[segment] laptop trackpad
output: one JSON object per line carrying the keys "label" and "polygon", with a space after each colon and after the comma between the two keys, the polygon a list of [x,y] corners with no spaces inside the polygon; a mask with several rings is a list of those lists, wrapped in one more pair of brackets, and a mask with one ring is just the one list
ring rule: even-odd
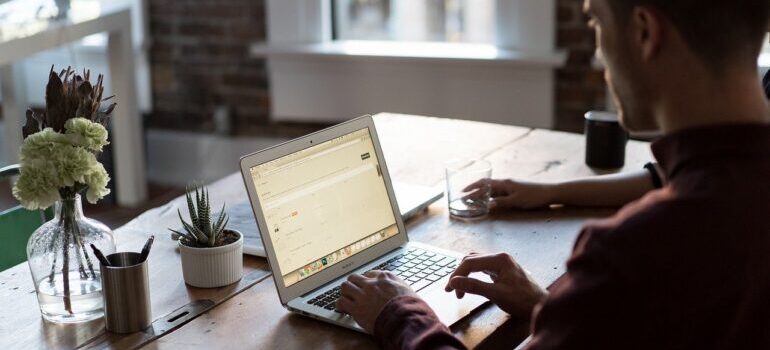
{"label": "laptop trackpad", "polygon": [[[458,299],[454,291],[447,292],[443,289],[449,279],[442,279],[436,283],[435,287],[429,288],[418,293],[429,305],[444,324],[450,326],[470,314],[472,311],[488,301],[486,298],[476,295],[466,293],[462,299]],[[474,273],[469,276],[489,283],[492,282],[488,275],[481,273]]]}

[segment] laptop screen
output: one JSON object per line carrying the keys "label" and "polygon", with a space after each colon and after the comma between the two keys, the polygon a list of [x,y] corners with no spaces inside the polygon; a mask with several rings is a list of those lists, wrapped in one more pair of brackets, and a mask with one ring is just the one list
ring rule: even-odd
{"label": "laptop screen", "polygon": [[277,262],[285,286],[290,286],[381,242],[397,234],[398,229],[369,129],[365,128],[250,168],[250,172],[262,209]]}

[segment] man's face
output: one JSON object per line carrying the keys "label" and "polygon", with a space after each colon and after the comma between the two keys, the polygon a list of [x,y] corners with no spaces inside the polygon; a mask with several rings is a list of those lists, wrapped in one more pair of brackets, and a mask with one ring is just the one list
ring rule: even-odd
{"label": "man's face", "polygon": [[630,45],[629,24],[617,18],[608,1],[618,1],[616,0],[584,0],[584,10],[590,17],[589,26],[595,30],[597,49],[597,55],[605,64],[605,79],[608,84],[610,92],[618,107],[620,120],[624,128],[630,131],[646,131],[659,129],[653,115],[651,105],[650,81],[642,68],[642,63],[638,55],[634,54],[637,50]]}

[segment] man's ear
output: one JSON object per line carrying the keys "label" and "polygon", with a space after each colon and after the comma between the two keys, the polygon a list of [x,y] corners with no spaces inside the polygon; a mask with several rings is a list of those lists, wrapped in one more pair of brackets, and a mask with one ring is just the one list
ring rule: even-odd
{"label": "man's ear", "polygon": [[662,35],[663,27],[662,18],[655,10],[642,6],[638,6],[633,9],[631,19],[631,38],[638,49],[641,61],[651,61],[658,53],[662,44]]}

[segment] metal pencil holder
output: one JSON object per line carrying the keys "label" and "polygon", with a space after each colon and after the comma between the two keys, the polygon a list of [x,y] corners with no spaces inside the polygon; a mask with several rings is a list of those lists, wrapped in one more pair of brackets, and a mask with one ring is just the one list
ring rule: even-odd
{"label": "metal pencil holder", "polygon": [[147,260],[141,260],[141,254],[130,252],[112,254],[106,257],[111,266],[101,266],[102,290],[103,295],[106,329],[111,332],[120,333],[132,333],[147,328],[151,323],[151,305],[150,301]]}

